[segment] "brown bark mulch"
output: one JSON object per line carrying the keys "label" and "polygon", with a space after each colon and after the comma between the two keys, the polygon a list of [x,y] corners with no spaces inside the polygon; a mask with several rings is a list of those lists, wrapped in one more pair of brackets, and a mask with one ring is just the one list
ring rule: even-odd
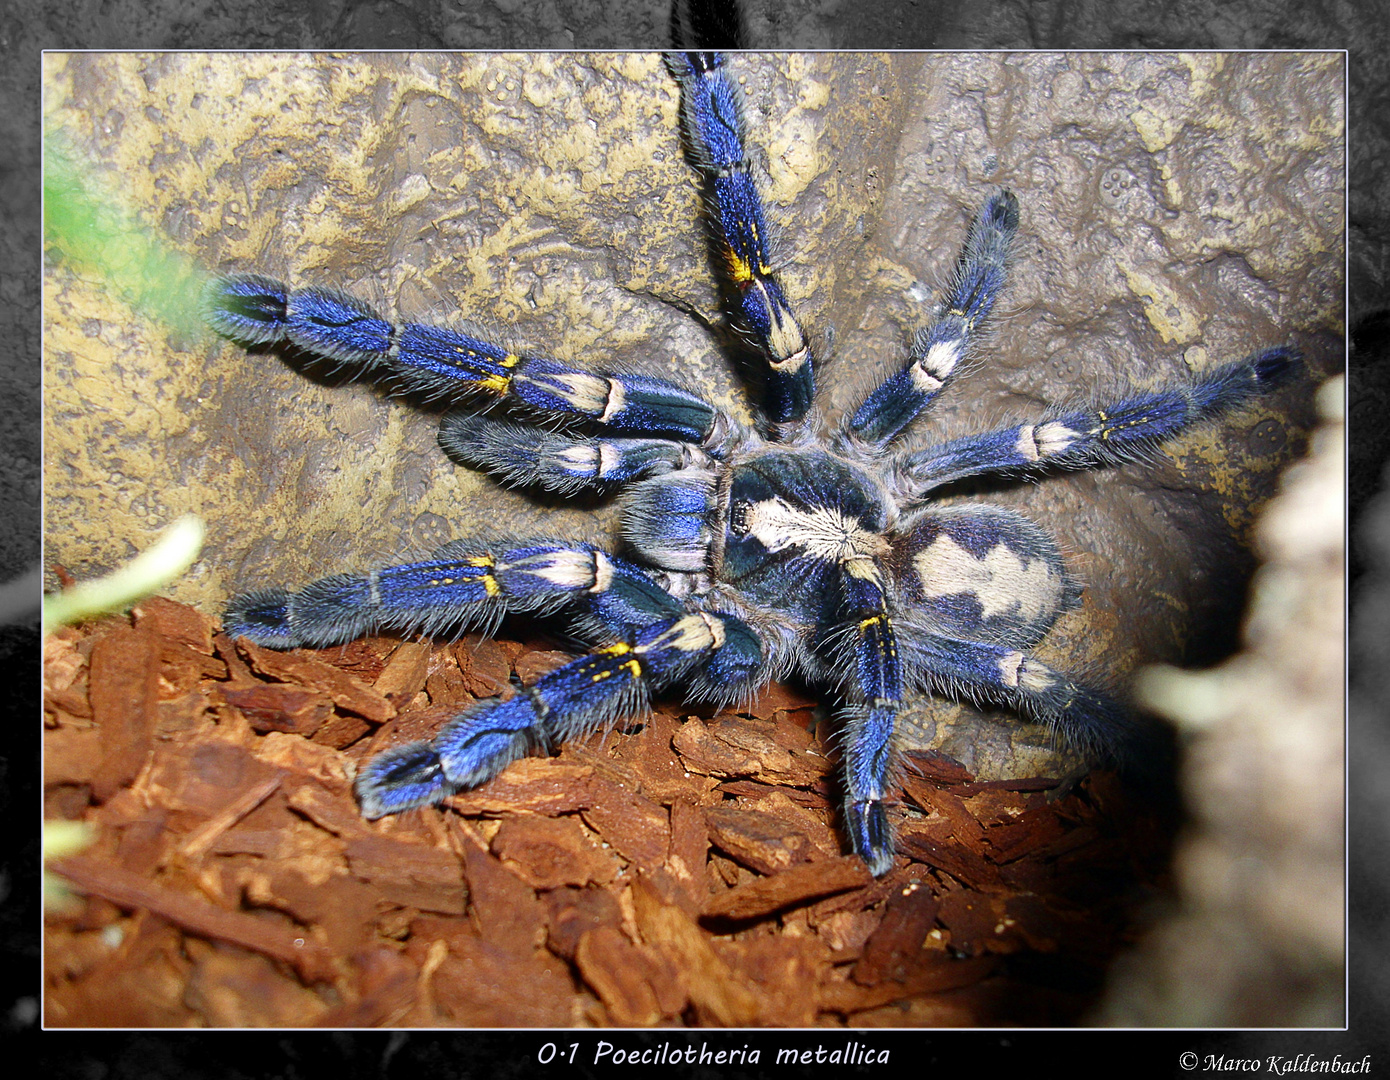
{"label": "brown bark mulch", "polygon": [[1153,815],[1137,811],[1111,776],[1092,774],[1061,798],[1052,780],[976,782],[960,764],[939,754],[911,753],[898,805],[898,865],[877,882],[843,847],[836,821],[835,750],[813,723],[814,701],[773,685],[744,713],[662,704],[649,716],[512,765],[493,781],[435,807],[369,823],[360,817],[350,786],[355,767],[385,747],[430,736],[447,717],[474,699],[507,694],[568,659],[546,645],[467,638],[443,644],[375,637],[334,648],[278,653],[228,638],[194,609],[156,598],[127,616],[58,632],[45,643],[45,817],[89,822],[95,842],[51,866],[79,892],[75,903],[47,917],[45,1018],[50,1026],[873,1026],[1075,1023],[1097,997],[1109,959],[1133,939],[1135,898],[1153,897],[1168,843]]}

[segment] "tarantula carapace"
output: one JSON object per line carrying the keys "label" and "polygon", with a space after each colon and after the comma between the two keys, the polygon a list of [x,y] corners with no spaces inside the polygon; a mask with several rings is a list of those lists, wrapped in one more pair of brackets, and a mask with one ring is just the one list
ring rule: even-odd
{"label": "tarantula carapace", "polygon": [[437,631],[494,623],[508,611],[564,612],[594,649],[504,702],[479,702],[445,725],[434,740],[389,750],[368,763],[356,780],[363,813],[372,818],[436,802],[488,779],[517,757],[641,710],[651,695],[679,685],[698,697],[732,701],[789,672],[831,687],[842,698],[843,824],[851,845],[877,876],[892,867],[895,843],[885,808],[895,765],[895,722],[905,694],[928,692],[985,697],[1047,723],[1094,760],[1127,765],[1147,756],[1145,728],[1110,697],[1037,660],[1030,652],[1081,593],[1050,533],[1015,512],[988,505],[930,505],[933,491],[970,475],[1084,467],[1129,459],[1193,423],[1229,411],[1287,376],[1297,365],[1291,348],[1270,348],[1176,386],[914,449],[899,440],[961,368],[1004,283],[1008,250],[1019,224],[1019,204],[1008,190],[991,194],[970,228],[955,276],[903,365],[836,427],[825,428],[814,407],[815,364],[810,343],[770,263],[764,211],[748,156],[737,89],[717,53],[673,55],[668,65],[681,86],[687,150],[705,186],[709,223],[735,322],[761,358],[755,395],[764,422],[754,432],[670,378],[568,364],[508,349],[457,331],[385,320],[365,303],[333,290],[296,289],[254,273],[220,278],[209,293],[209,317],[219,333],[245,344],[276,344],[357,367],[395,390],[489,398],[514,414],[513,421],[464,411],[446,416],[439,441],[449,456],[510,482],[562,492],[624,488],[619,552],[551,539],[448,543],[426,561],[237,596],[226,611],[227,630],[273,648],[339,643],[377,628]]}

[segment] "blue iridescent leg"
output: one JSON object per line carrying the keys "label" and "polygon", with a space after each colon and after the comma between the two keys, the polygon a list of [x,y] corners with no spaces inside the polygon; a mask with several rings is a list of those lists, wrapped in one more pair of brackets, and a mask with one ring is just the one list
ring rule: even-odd
{"label": "blue iridescent leg", "polygon": [[625,638],[552,671],[507,702],[478,704],[447,724],[433,741],[402,746],[377,756],[360,771],[355,787],[364,816],[371,819],[438,802],[452,793],[479,785],[534,749],[553,746],[645,708],[650,696],[705,665],[723,664],[722,677],[747,687],[761,669],[761,648],[749,627],[734,616],[705,612],[676,614],[633,630]]}
{"label": "blue iridescent leg", "polygon": [[1008,249],[1018,227],[1018,203],[1012,193],[1003,190],[987,201],[972,223],[958,266],[942,302],[942,311],[930,325],[916,335],[906,366],[874,390],[845,425],[849,434],[863,443],[880,446],[894,438],[928,407],[953,376],[970,345],[975,329],[989,314],[1004,284]]}
{"label": "blue iridescent leg", "polygon": [[773,422],[797,421],[809,410],[814,394],[814,364],[809,344],[777,277],[769,265],[768,234],[763,207],[744,147],[744,123],[738,88],[724,71],[724,57],[717,53],[682,53],[669,56],[669,64],[682,89],[684,124],[694,163],[704,176],[716,251],[727,279],[734,292],[733,313],[757,345],[766,363],[762,409]]}
{"label": "blue iridescent leg", "polygon": [[320,579],[297,591],[279,587],[254,591],[232,599],[223,620],[228,633],[271,648],[320,647],[345,642],[379,629],[436,631],[493,624],[506,612],[531,611],[583,601],[591,606],[612,589],[622,593],[656,586],[636,567],[591,545],[531,544],[494,553],[478,542],[456,541],[444,546],[428,561],[376,570],[363,575],[339,574]]}
{"label": "blue iridescent leg", "polygon": [[894,732],[902,695],[902,679],[896,634],[877,565],[868,558],[844,563],[827,606],[827,630],[824,639],[828,647],[850,661],[852,680],[847,688],[857,701],[841,712],[841,742],[845,791],[843,811],[846,831],[853,849],[877,877],[893,869],[894,837],[884,804],[896,760]]}
{"label": "blue iridescent leg", "polygon": [[902,635],[903,660],[926,687],[958,697],[980,692],[1050,727],[1063,742],[1095,764],[1106,765],[1142,774],[1156,765],[1153,759],[1156,733],[1115,700],[1042,663],[1026,651],[1003,645],[953,639],[914,630]]}
{"label": "blue iridescent leg", "polygon": [[1128,461],[1194,423],[1222,415],[1287,381],[1298,369],[1298,352],[1281,346],[1257,353],[1243,360],[1218,367],[1189,384],[1137,396],[1100,409],[1059,412],[1047,419],[950,441],[905,455],[898,466],[899,473],[919,494],[962,477],[988,472],[1030,470],[1050,465],[1077,468]]}
{"label": "blue iridescent leg", "polygon": [[317,288],[291,289],[275,279],[254,273],[218,277],[209,288],[204,301],[208,320],[217,333],[246,345],[289,344],[305,352],[358,368],[394,389],[451,399],[470,392],[520,404],[544,416],[586,418],[608,432],[656,435],[700,443],[716,429],[716,410],[698,396],[666,380],[646,376],[584,370],[544,357],[522,355],[455,330],[385,320],[364,302],[339,291]]}
{"label": "blue iridescent leg", "polygon": [[667,439],[614,438],[573,436],[455,411],[444,418],[439,435],[440,446],[454,460],[489,472],[508,483],[566,493],[588,488],[603,488],[659,475],[694,465],[711,465],[711,458],[693,444]]}

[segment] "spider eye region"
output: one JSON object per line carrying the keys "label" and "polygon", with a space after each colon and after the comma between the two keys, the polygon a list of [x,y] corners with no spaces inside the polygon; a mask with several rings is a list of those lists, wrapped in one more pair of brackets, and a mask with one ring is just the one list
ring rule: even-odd
{"label": "spider eye region", "polygon": [[[886,534],[892,527],[895,511],[876,484],[858,469],[827,453],[781,451],[760,456],[734,469],[729,486],[729,505],[719,577],[737,584],[771,606],[786,609],[789,597],[814,593],[822,575],[843,568],[855,574],[891,551]],[[799,583],[788,589],[788,574]]]}

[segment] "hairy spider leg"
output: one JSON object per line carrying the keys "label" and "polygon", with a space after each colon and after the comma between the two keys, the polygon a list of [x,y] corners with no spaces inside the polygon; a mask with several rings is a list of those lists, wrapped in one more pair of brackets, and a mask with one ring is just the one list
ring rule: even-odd
{"label": "hairy spider leg", "polygon": [[919,496],[936,487],[964,477],[987,472],[1029,470],[1053,464],[1073,468],[1119,463],[1135,458],[1190,425],[1225,414],[1286,381],[1298,369],[1298,353],[1290,347],[1276,347],[1217,368],[1184,385],[1135,396],[1102,408],[1057,413],[1041,420],[956,439],[904,455],[897,469]]}
{"label": "hairy spider leg", "polygon": [[972,222],[959,262],[935,320],[916,334],[906,365],[874,390],[845,425],[849,434],[864,443],[881,447],[905,430],[934,400],[952,378],[970,346],[977,327],[986,319],[1004,285],[1009,247],[1018,229],[1019,213],[1016,197],[1007,190],[998,192],[985,203]]}
{"label": "hairy spider leg", "polygon": [[809,411],[814,394],[814,363],[807,337],[769,263],[767,231],[763,206],[745,149],[745,128],[739,90],[724,70],[725,58],[717,53],[691,52],[670,55],[668,64],[682,88],[683,118],[693,164],[704,176],[714,242],[722,270],[736,295],[735,316],[753,338],[766,363],[762,391],[762,409],[767,418],[776,423],[799,420]]}
{"label": "hairy spider leg", "polygon": [[337,574],[315,581],[297,591],[281,587],[258,590],[232,598],[223,621],[228,633],[271,648],[320,647],[345,642],[380,629],[437,631],[481,624],[491,627],[504,613],[535,610],[581,602],[606,625],[638,626],[653,603],[646,596],[658,587],[636,566],[589,544],[537,543],[494,552],[476,541],[454,541],[443,546],[427,561],[383,568],[362,575]]}
{"label": "hairy spider leg", "polygon": [[364,816],[372,819],[437,802],[458,791],[477,786],[500,772],[508,763],[538,748],[550,747],[585,734],[620,717],[643,711],[651,695],[705,666],[721,666],[717,678],[747,685],[762,668],[762,649],[750,628],[734,615],[699,611],[678,613],[631,630],[622,638],[547,674],[508,701],[476,705],[445,726],[433,741],[406,745],[374,757],[357,776],[356,790]]}
{"label": "hairy spider leg", "polygon": [[452,412],[442,420],[438,442],[452,460],[489,472],[507,484],[535,487],[566,494],[589,488],[604,488],[710,462],[709,456],[692,444],[663,439],[589,437],[549,431],[462,412]]}
{"label": "hairy spider leg", "polygon": [[841,561],[836,593],[828,613],[835,621],[826,640],[840,649],[847,635],[852,653],[852,694],[861,700],[846,707],[841,714],[845,828],[854,851],[862,857],[873,875],[879,878],[893,867],[894,837],[884,804],[896,757],[894,731],[902,697],[902,675],[895,629],[877,562],[868,556]]}
{"label": "hairy spider leg", "polygon": [[1141,722],[1130,710],[1100,691],[1080,683],[1036,659],[1029,652],[1005,645],[965,640],[922,632],[914,628],[900,636],[904,664],[926,687],[958,697],[980,693],[1048,726],[1054,734],[1094,764],[1107,765],[1139,776],[1158,771],[1160,728]]}
{"label": "hairy spider leg", "polygon": [[204,296],[209,323],[221,335],[247,345],[289,344],[307,353],[357,367],[396,390],[452,399],[467,391],[519,404],[544,417],[587,419],[608,432],[664,436],[694,442],[703,440],[715,429],[716,409],[697,395],[667,380],[643,375],[583,370],[552,359],[520,354],[455,330],[383,319],[370,305],[341,291],[319,288],[290,289],[278,280],[258,274],[236,274],[215,279]]}

